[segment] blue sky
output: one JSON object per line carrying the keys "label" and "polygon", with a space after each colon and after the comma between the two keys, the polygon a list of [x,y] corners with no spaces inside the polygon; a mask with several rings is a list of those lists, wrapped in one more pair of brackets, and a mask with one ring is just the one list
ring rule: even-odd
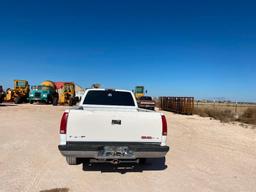
{"label": "blue sky", "polygon": [[144,85],[148,91],[150,95],[157,96],[163,95],[192,96],[199,98],[208,98],[223,97],[228,99],[246,101],[256,101],[256,2],[243,0],[237,1],[201,0],[146,1],[142,0],[138,1],[111,1],[77,1],[52,1],[48,0],[26,1],[0,1],[0,83],[6,88],[12,85],[13,79],[27,79],[31,84],[37,84],[47,79],[55,81],[73,81],[85,87],[89,87],[92,83],[99,82],[105,87],[131,89],[138,85]]}

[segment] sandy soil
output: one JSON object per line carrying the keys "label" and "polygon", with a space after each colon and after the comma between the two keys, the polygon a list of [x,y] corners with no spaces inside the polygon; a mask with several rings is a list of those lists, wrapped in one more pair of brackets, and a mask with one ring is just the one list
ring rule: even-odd
{"label": "sandy soil", "polygon": [[107,192],[118,191],[185,191],[227,191],[231,192],[236,191],[256,191],[256,130],[249,127],[247,129],[236,124],[223,124],[217,121],[195,116],[182,116],[166,112],[169,126],[169,133],[168,140],[171,150],[168,154],[166,160],[166,166],[163,166],[162,161],[149,161],[144,167],[116,167],[104,165],[98,165],[90,167],[84,166],[69,166],[59,152],[57,148],[59,139],[58,136],[59,122],[62,112],[66,107],[41,106],[25,104],[18,106],[0,106],[0,149],[1,153],[0,164],[0,192],[25,191],[59,191],[54,189],[58,188],[65,192],[70,191],[80,192],[101,191]]}

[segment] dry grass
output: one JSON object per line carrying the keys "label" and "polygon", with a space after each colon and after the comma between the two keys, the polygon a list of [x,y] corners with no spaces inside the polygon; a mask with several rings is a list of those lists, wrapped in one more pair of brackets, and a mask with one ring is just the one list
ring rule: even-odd
{"label": "dry grass", "polygon": [[194,113],[200,116],[205,117],[210,117],[221,121],[222,122],[226,122],[237,121],[248,124],[252,124],[256,125],[256,107],[254,108],[249,108],[244,111],[238,118],[235,117],[235,113],[228,109],[222,109],[204,108],[195,108]]}
{"label": "dry grass", "polygon": [[235,120],[235,116],[230,110],[226,109],[227,110],[222,110],[207,108],[198,108],[200,109],[196,109],[195,108],[194,113],[200,115],[198,116],[206,117],[210,117],[221,121],[222,122],[230,122]]}
{"label": "dry grass", "polygon": [[256,107],[254,108],[248,108],[238,119],[238,121],[249,124],[253,124],[256,125]]}
{"label": "dry grass", "polygon": [[235,113],[239,115],[239,116],[243,114],[248,108],[256,108],[256,105],[254,104],[237,104],[237,105],[233,103],[206,103],[198,102],[200,103],[195,102],[195,108],[200,108],[198,109],[204,108],[202,109],[209,108],[219,110],[225,111],[223,110],[229,110],[233,113]]}

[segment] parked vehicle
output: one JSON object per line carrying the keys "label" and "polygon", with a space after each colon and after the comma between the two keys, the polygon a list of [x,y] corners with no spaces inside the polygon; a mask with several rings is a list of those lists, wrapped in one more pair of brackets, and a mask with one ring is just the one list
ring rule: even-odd
{"label": "parked vehicle", "polygon": [[165,116],[160,113],[138,108],[134,94],[130,91],[123,90],[95,89],[87,89],[78,107],[66,110],[62,117],[60,127],[60,144],[58,147],[62,155],[66,157],[68,165],[76,165],[82,160],[87,160],[91,162],[109,162],[114,164],[132,162],[143,162],[148,158],[164,158],[169,149],[166,143],[167,135],[167,124]]}
{"label": "parked vehicle", "polygon": [[137,101],[139,108],[142,108],[151,110],[155,110],[155,106],[156,104],[154,100],[153,101],[152,97],[148,96],[142,96],[142,98],[141,96],[139,100],[137,100]]}
{"label": "parked vehicle", "polygon": [[73,82],[55,82],[55,84],[57,91],[59,95],[59,98],[58,103],[62,105],[68,104],[70,106],[76,105],[77,101],[78,103],[79,98],[77,96],[76,98],[75,85]]}
{"label": "parked vehicle", "polygon": [[5,93],[2,86],[0,84],[0,103],[2,103],[4,101]]}
{"label": "parked vehicle", "polygon": [[12,89],[8,88],[6,91],[5,101],[10,102],[15,102],[15,104],[19,104],[27,101],[29,95],[30,89],[30,85],[29,87],[28,81],[24,80],[14,80],[14,89]]}
{"label": "parked vehicle", "polygon": [[51,104],[53,104],[55,107],[58,103],[58,93],[56,92],[56,88],[55,84],[51,81],[45,81],[40,84],[42,85],[32,86],[31,85],[31,90],[29,96],[29,101],[32,105],[35,102]]}

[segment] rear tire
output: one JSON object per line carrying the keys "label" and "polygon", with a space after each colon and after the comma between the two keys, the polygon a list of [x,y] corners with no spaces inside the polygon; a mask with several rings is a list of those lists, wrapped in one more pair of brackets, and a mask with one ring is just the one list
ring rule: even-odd
{"label": "rear tire", "polygon": [[57,106],[58,104],[58,98],[57,97],[53,97],[53,101],[52,102],[53,106]]}
{"label": "rear tire", "polygon": [[146,158],[142,158],[140,159],[139,160],[139,164],[144,165],[146,164],[147,160]]}
{"label": "rear tire", "polygon": [[78,165],[78,159],[76,157],[70,156],[68,156],[67,155],[66,160],[69,165]]}
{"label": "rear tire", "polygon": [[0,102],[1,104],[4,100],[4,95],[0,94]]}
{"label": "rear tire", "polygon": [[22,100],[22,98],[18,96],[19,97],[15,97],[14,100],[15,105],[16,104],[20,104]]}
{"label": "rear tire", "polygon": [[50,99],[49,94],[46,101],[47,104],[51,104],[51,97]]}
{"label": "rear tire", "polygon": [[30,100],[29,103],[32,104],[35,102],[32,100]]}
{"label": "rear tire", "polygon": [[73,106],[74,104],[74,99],[72,98],[70,98],[69,103],[68,102],[69,106]]}

